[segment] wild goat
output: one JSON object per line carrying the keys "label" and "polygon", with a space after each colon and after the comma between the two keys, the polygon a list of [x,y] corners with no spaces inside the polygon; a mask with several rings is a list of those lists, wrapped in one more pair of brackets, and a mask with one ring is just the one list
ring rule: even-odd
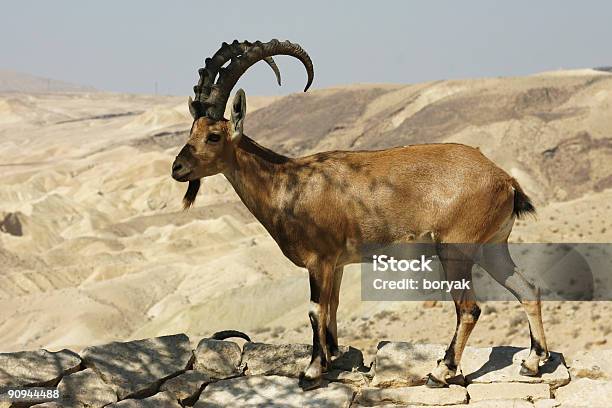
{"label": "wild goat", "polygon": [[[314,77],[313,63],[307,53],[298,44],[273,40],[267,43],[234,42],[221,47],[199,72],[199,82],[194,88],[195,100],[188,99],[193,121],[189,138],[172,165],[172,175],[175,180],[189,183],[183,202],[186,208],[193,204],[203,177],[223,173],[246,206],[268,231],[285,255],[295,264],[308,270],[311,302],[309,316],[313,332],[312,360],[300,379],[303,389],[315,387],[335,356],[339,355],[336,317],[343,266],[360,262],[360,246],[367,244],[411,243],[419,237],[429,237],[436,247],[447,279],[470,277],[473,263],[470,259],[458,259],[445,243],[501,243],[505,250],[483,254],[480,263],[495,279],[511,291],[523,305],[527,314],[531,336],[531,350],[521,369],[523,375],[538,375],[539,365],[549,357],[542,322],[539,292],[518,273],[505,244],[516,218],[535,210],[529,199],[515,180],[474,148],[459,144],[434,144],[414,145],[377,151],[331,151],[298,158],[286,157],[260,145],[244,134],[243,125],[246,113],[246,98],[243,90],[238,90],[232,104],[230,121],[223,117],[230,92],[240,77],[251,65],[263,59],[272,67],[280,85],[280,72],[271,56],[288,55],[300,59],[309,75],[305,91],[310,87]],[[441,388],[455,375],[467,340],[479,317],[480,310],[472,290],[452,292],[457,315],[456,332],[444,356],[428,376],[427,385]]]}

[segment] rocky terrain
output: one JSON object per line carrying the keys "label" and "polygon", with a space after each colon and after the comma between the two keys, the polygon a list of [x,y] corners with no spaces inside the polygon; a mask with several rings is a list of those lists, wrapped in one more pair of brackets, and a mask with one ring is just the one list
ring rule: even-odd
{"label": "rocky terrain", "polygon": [[[185,186],[170,179],[170,164],[187,137],[190,123],[185,97],[88,93],[11,93],[0,93],[0,352],[69,348],[78,352],[99,344],[185,332],[192,338],[203,338],[218,330],[230,328],[252,333],[258,341],[279,344],[310,343],[311,335],[307,314],[309,294],[306,272],[292,265],[244,206],[221,175],[205,180],[195,208],[185,213],[180,208]],[[361,85],[317,90],[275,98],[249,96],[245,132],[263,145],[293,156],[329,149],[370,149],[424,142],[460,142],[479,147],[486,155],[519,180],[538,208],[538,217],[518,222],[510,238],[515,242],[612,242],[612,74],[600,71],[582,70],[545,73],[525,77],[443,81],[408,85]],[[451,340],[455,322],[454,307],[446,302],[361,302],[359,266],[350,266],[345,273],[339,311],[340,342],[361,349],[369,362],[376,356],[378,340],[443,345]],[[550,346],[570,358],[585,351],[610,348],[612,302],[544,302],[544,322]],[[527,323],[520,305],[513,302],[494,302],[484,305],[483,314],[468,343],[475,347],[509,346],[529,346]]]}
{"label": "rocky terrain", "polygon": [[612,399],[612,350],[585,352],[569,362],[560,353],[554,353],[542,367],[540,377],[525,377],[518,374],[521,361],[529,351],[512,347],[466,348],[460,369],[461,373],[448,388],[432,389],[424,385],[425,377],[435,360],[445,354],[443,345],[380,342],[373,362],[365,364],[362,352],[352,347],[342,347],[343,354],[335,360],[320,387],[310,391],[301,391],[297,377],[309,364],[310,346],[299,344],[274,345],[254,342],[238,343],[204,338],[192,347],[188,335],[178,334],[169,336],[88,347],[79,354],[68,350],[51,353],[45,350],[0,354],[0,391],[13,387],[46,387],[59,391],[53,401],[10,401],[0,396],[0,407],[32,406],[41,408],[62,407],[78,408],[121,407],[185,407],[337,407],[404,406],[498,408],[608,408]]}

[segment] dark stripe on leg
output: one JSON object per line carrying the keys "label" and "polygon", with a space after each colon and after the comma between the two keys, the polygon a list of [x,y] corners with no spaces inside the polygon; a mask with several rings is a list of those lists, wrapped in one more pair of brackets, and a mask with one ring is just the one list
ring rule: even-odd
{"label": "dark stripe on leg", "polygon": [[318,310],[313,310],[312,307],[316,304],[319,310],[322,307],[321,302],[321,284],[319,276],[316,275],[310,272],[309,277],[311,296],[310,295],[311,309],[309,312],[309,317],[313,332],[313,349],[311,359],[311,364],[319,356],[322,367],[326,367],[327,363],[325,356],[325,352],[321,347],[321,343],[319,335],[321,322],[319,322],[319,315]]}
{"label": "dark stripe on leg", "polygon": [[330,353],[330,355],[335,356],[339,350],[338,346],[337,341],[334,337],[329,329],[326,329],[326,333],[327,345],[329,349]]}

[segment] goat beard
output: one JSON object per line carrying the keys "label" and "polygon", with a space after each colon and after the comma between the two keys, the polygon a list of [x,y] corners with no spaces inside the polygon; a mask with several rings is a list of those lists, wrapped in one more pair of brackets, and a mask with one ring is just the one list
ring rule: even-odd
{"label": "goat beard", "polygon": [[183,199],[183,206],[184,210],[189,209],[194,203],[201,185],[200,178],[195,180],[189,181],[187,190]]}

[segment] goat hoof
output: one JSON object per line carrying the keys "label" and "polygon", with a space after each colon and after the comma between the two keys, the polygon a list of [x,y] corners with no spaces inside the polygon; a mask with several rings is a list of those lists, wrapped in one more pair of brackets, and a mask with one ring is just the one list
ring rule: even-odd
{"label": "goat hoof", "polygon": [[435,378],[431,373],[427,375],[427,379],[426,386],[429,388],[444,388],[448,386],[448,384],[444,382],[439,380]]}
{"label": "goat hoof", "polygon": [[323,382],[323,381],[322,377],[311,378],[307,378],[304,374],[301,374],[299,378],[298,384],[300,388],[304,391],[307,391],[315,389],[321,386]]}
{"label": "goat hoof", "polygon": [[523,364],[521,364],[520,375],[532,377],[534,377],[538,375],[538,370],[534,370],[528,367]]}

